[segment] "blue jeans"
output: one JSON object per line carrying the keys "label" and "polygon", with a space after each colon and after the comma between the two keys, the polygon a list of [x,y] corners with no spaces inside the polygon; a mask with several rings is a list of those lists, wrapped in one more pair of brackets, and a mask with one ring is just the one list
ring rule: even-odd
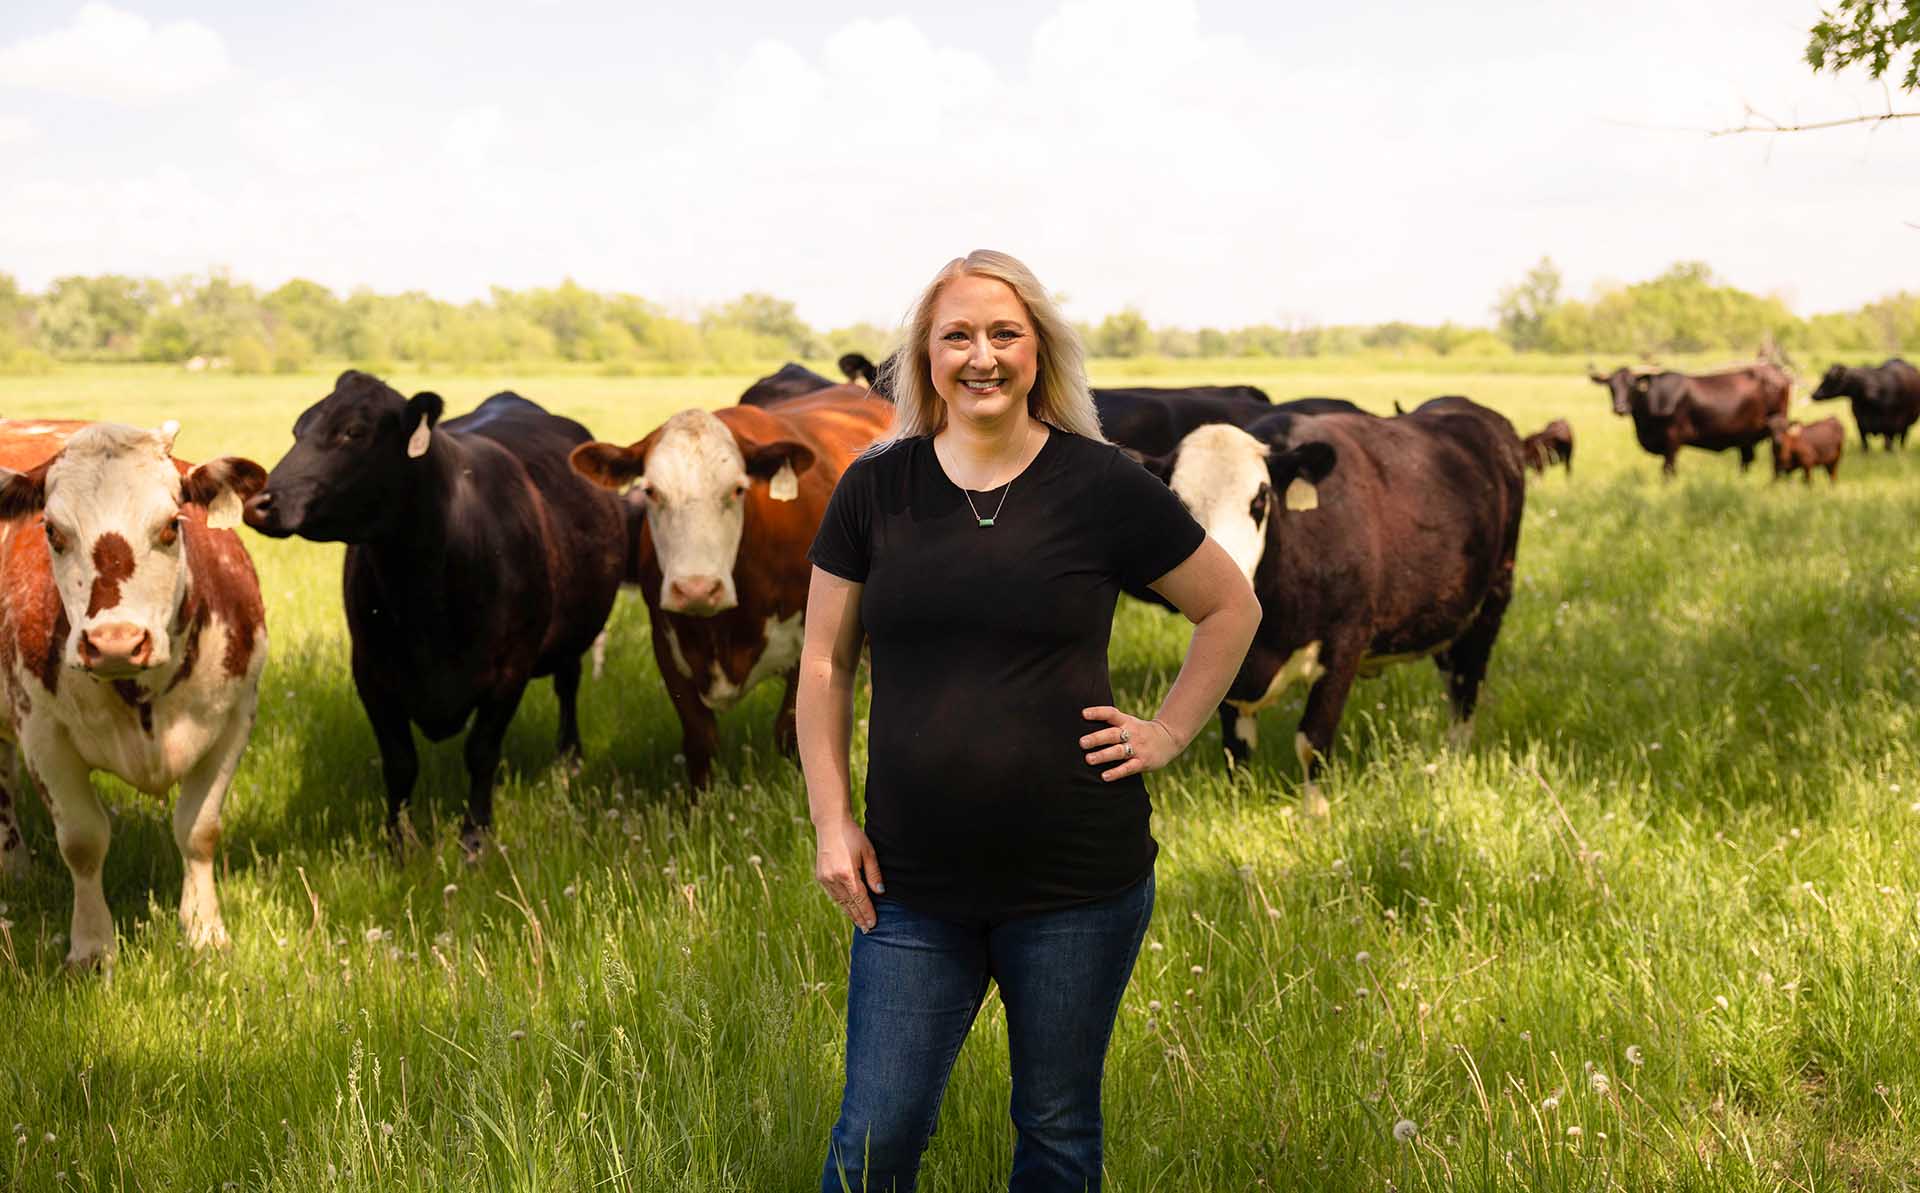
{"label": "blue jeans", "polygon": [[889,898],[874,899],[877,922],[871,933],[855,933],[851,953],[845,1093],[822,1176],[822,1193],[910,1193],[955,1059],[985,995],[989,979],[998,984],[1006,1011],[1012,1074],[1011,1116],[1017,1131],[1010,1191],[1100,1190],[1102,1177],[1101,1083],[1110,1036],[1155,901],[1152,873],[1128,890],[1098,902],[997,922],[958,922],[927,916]]}

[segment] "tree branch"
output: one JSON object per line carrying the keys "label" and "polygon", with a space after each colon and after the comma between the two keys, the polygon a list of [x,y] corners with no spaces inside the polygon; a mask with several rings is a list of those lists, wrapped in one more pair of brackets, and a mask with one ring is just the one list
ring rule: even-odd
{"label": "tree branch", "polygon": [[1890,108],[1886,113],[1870,114],[1824,121],[1794,124],[1782,124],[1749,107],[1747,111],[1748,122],[1742,126],[1708,131],[1707,135],[1714,138],[1747,133],[1777,133],[1810,131],[1859,124],[1874,124],[1908,118],[1920,118],[1920,111],[1895,111]]}

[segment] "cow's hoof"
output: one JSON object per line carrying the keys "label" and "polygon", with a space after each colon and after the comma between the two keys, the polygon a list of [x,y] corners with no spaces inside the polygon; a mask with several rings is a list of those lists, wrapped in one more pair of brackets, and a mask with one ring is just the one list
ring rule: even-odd
{"label": "cow's hoof", "polygon": [[1446,733],[1446,743],[1449,749],[1458,750],[1465,750],[1472,744],[1474,729],[1473,719],[1468,719],[1456,722],[1449,727]]}
{"label": "cow's hoof", "polygon": [[475,826],[468,826],[461,831],[460,840],[464,862],[470,866],[476,865],[483,861],[491,848],[491,835],[488,830]]}
{"label": "cow's hoof", "polygon": [[1317,783],[1309,782],[1306,786],[1302,800],[1302,807],[1307,814],[1323,819],[1330,818],[1330,803],[1321,791]]}
{"label": "cow's hoof", "polygon": [[231,939],[222,922],[218,920],[209,923],[203,920],[197,920],[182,924],[183,932],[187,945],[196,951],[204,951],[209,949],[224,950],[230,947]]}
{"label": "cow's hoof", "polygon": [[104,975],[111,972],[114,958],[112,951],[102,948],[95,947],[84,950],[76,949],[69,952],[63,963],[64,971],[77,975],[97,974]]}

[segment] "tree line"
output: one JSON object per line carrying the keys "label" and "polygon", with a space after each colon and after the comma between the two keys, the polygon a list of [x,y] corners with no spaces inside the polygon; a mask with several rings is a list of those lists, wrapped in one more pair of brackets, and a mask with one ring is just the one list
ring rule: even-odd
{"label": "tree line", "polygon": [[[856,350],[877,357],[889,348],[890,330],[864,323],[822,331],[807,324],[790,301],[755,292],[686,316],[636,295],[593,291],[568,280],[553,288],[493,289],[487,298],[458,304],[420,292],[339,294],[302,278],[266,291],[217,271],[170,281],[111,274],[61,277],[36,294],[0,272],[0,372],[36,372],[62,362],[150,361],[210,365],[247,373],[292,372],[346,360],[385,371],[396,364],[457,369],[578,363],[613,373],[635,370],[748,369],[790,359],[821,359]],[[1901,292],[1848,311],[1799,318],[1777,297],[1755,295],[1723,283],[1702,263],[1684,261],[1648,281],[1599,288],[1587,299],[1566,297],[1559,268],[1545,258],[1497,297],[1491,326],[1389,322],[1369,325],[1251,324],[1235,328],[1154,326],[1134,307],[1079,326],[1093,355],[1112,358],[1316,357],[1361,355],[1495,357],[1524,352],[1649,357],[1700,352],[1750,353],[1764,348],[1861,353],[1920,349],[1920,294]]]}

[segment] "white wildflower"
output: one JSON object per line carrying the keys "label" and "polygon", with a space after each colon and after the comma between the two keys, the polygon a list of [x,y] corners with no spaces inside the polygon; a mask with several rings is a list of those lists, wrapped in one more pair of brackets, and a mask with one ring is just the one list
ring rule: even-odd
{"label": "white wildflower", "polygon": [[1579,1125],[1567,1127],[1566,1133],[1569,1138],[1578,1139],[1583,1136],[1583,1130]]}
{"label": "white wildflower", "polygon": [[1392,1133],[1395,1140],[1402,1143],[1410,1143],[1418,1133],[1418,1126],[1413,1120],[1404,1118],[1397,1121],[1392,1128]]}
{"label": "white wildflower", "polygon": [[1356,953],[1354,957],[1355,963],[1363,966],[1368,964],[1371,960],[1370,953],[1364,950]]}
{"label": "white wildflower", "polygon": [[1641,1048],[1637,1045],[1628,1045],[1625,1050],[1625,1058],[1629,1064],[1637,1067],[1644,1064],[1644,1056]]}

